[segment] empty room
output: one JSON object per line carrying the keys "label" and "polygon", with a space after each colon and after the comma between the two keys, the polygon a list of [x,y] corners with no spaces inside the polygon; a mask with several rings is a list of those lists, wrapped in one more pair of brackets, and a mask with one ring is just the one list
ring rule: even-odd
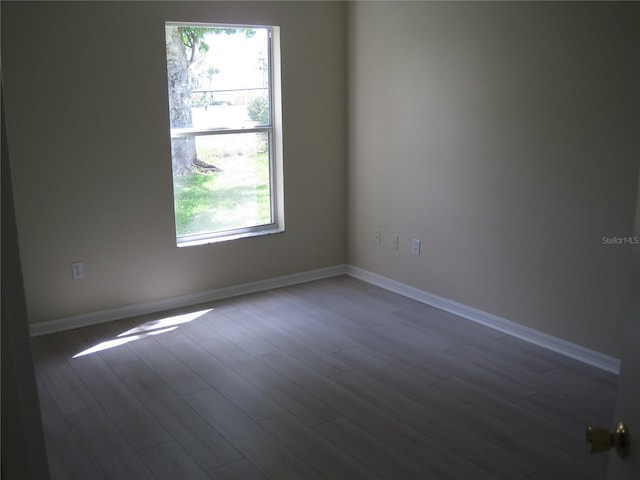
{"label": "empty room", "polygon": [[2,1],[2,479],[591,479],[628,480],[640,476],[640,452],[631,435],[640,429],[639,289],[640,3],[630,2],[417,2]]}

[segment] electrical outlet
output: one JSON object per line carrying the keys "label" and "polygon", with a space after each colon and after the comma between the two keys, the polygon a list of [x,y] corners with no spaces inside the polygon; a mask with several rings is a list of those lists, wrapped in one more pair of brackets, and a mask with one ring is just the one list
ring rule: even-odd
{"label": "electrical outlet", "polygon": [[412,249],[412,253],[419,256],[420,255],[421,241],[418,239],[413,239]]}
{"label": "electrical outlet", "polygon": [[81,261],[76,261],[71,263],[72,275],[72,279],[75,280],[79,280],[84,278],[84,271],[83,262]]}
{"label": "electrical outlet", "polygon": [[376,245],[380,245],[381,243],[381,231],[376,229],[374,237],[374,242]]}
{"label": "electrical outlet", "polygon": [[398,235],[394,234],[392,237],[392,250],[399,250],[399,239]]}

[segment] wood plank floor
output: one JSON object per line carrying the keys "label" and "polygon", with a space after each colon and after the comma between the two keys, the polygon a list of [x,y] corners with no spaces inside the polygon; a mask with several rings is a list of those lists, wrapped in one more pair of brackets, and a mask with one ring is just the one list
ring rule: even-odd
{"label": "wood plank floor", "polygon": [[[586,425],[612,425],[617,377],[436,309],[345,276],[214,303],[195,309],[141,317],[33,338],[33,349],[52,479],[406,479],[603,479],[607,456],[587,454],[583,437]],[[205,313],[185,315],[198,309]]]}

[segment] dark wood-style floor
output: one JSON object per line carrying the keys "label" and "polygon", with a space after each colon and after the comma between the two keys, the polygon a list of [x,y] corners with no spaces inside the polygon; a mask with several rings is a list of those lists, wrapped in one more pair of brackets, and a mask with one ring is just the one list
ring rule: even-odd
{"label": "dark wood-style floor", "polygon": [[[50,465],[53,479],[321,479],[604,479],[606,455],[587,454],[583,435],[587,424],[611,426],[617,377],[460,318],[349,277],[339,277],[210,304],[211,311],[189,322],[189,317],[168,318],[182,312],[131,319],[34,338],[33,347]],[[104,350],[86,353],[94,345]]]}

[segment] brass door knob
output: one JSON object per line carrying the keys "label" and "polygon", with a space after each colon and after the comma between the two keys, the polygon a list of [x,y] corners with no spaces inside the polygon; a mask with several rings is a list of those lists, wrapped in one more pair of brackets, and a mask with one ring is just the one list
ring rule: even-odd
{"label": "brass door knob", "polygon": [[614,432],[610,433],[606,428],[592,427],[588,427],[586,433],[586,440],[588,449],[591,453],[606,451],[615,446],[618,455],[622,458],[627,456],[629,448],[629,433],[628,429],[624,423],[619,422]]}

